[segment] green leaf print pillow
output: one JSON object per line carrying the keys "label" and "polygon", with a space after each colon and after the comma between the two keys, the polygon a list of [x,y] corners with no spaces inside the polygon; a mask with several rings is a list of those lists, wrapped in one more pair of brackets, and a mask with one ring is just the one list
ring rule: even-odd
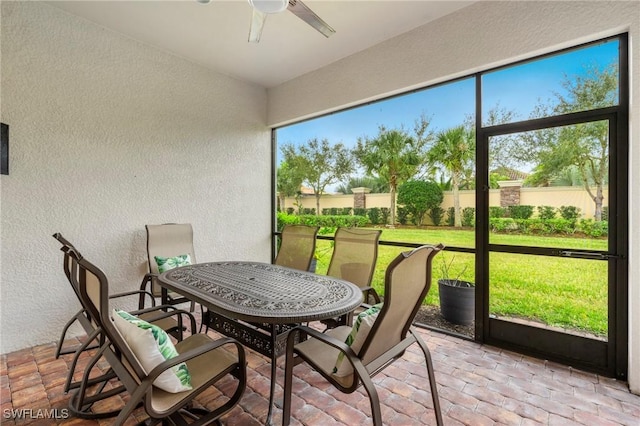
{"label": "green leaf print pillow", "polygon": [[154,256],[158,268],[159,274],[169,270],[173,269],[177,267],[186,266],[191,264],[191,259],[189,254],[185,254],[177,256],[173,257],[166,257]]}
{"label": "green leaf print pillow", "polygon": [[[124,311],[113,309],[113,320],[114,324],[140,363],[144,371],[148,374],[158,365],[166,360],[174,358],[179,355],[168,335],[164,330]],[[191,376],[185,363],[180,363],[159,375],[153,383],[154,386],[171,393],[176,393],[192,389],[191,382]]]}
{"label": "green leaf print pillow", "polygon": [[[344,342],[358,355],[378,316],[383,304],[381,303],[372,306],[368,309],[360,313],[357,317],[350,333]],[[353,374],[353,368],[350,362],[346,361],[344,352],[340,352],[337,359],[336,364],[333,370],[333,374],[339,377],[344,377]]]}

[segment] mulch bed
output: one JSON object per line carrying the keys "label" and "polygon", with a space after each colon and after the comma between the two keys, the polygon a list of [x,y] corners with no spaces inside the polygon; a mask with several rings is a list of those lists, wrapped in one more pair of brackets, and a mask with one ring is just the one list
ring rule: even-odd
{"label": "mulch bed", "polygon": [[453,324],[444,319],[438,306],[428,305],[423,305],[417,314],[414,323],[418,324],[422,324],[446,331],[463,335],[472,339],[474,338],[474,326],[473,324],[466,326]]}

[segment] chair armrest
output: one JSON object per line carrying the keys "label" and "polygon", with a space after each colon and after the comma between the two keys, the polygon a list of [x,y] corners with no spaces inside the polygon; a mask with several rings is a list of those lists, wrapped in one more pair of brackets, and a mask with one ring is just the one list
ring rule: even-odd
{"label": "chair armrest", "polygon": [[195,358],[218,348],[224,345],[231,344],[235,345],[238,353],[238,364],[244,367],[246,363],[245,352],[243,346],[236,340],[228,337],[224,337],[219,339],[211,341],[196,348],[180,354],[176,357],[165,361],[155,367],[147,376],[144,380],[152,383],[162,373],[172,367]]}
{"label": "chair armrest", "polygon": [[[153,292],[152,281],[154,277],[157,277],[157,275],[149,273],[146,273],[143,278],[140,285],[139,290],[147,293],[151,295],[152,302],[152,306],[155,306],[155,297],[153,296]],[[139,305],[139,309],[144,309],[144,297],[140,294]]]}
{"label": "chair armrest", "polygon": [[295,342],[295,334],[298,333],[303,332],[314,338],[318,339],[324,343],[337,349],[344,354],[346,358],[352,366],[356,375],[359,377],[370,377],[369,373],[363,364],[361,360],[355,353],[351,347],[344,342],[310,327],[304,326],[298,326],[290,331],[287,340],[287,357],[294,354],[293,353]]}
{"label": "chair armrest", "polygon": [[343,352],[348,355],[356,356],[355,352],[346,343],[335,338],[310,327],[306,326],[297,326],[289,332],[287,340],[287,347],[290,344],[295,345],[295,338],[294,333],[305,333],[310,336],[322,341],[327,344]]}
{"label": "chair armrest", "polygon": [[183,320],[182,315],[187,315],[191,326],[190,331],[191,335],[196,333],[196,321],[194,316],[189,312],[183,309],[179,309],[172,305],[160,305],[158,306],[137,310],[129,313],[136,315],[153,312],[157,312],[157,315],[155,315],[149,320],[153,321],[178,315],[177,322],[178,320],[178,327],[182,330],[183,324]]}
{"label": "chair armrest", "polygon": [[139,309],[144,308],[144,302],[145,296],[148,296],[151,301],[151,306],[154,307],[156,303],[152,293],[148,291],[142,290],[132,290],[134,291],[123,292],[109,295],[109,299],[113,299],[123,297],[135,295],[139,295]]}

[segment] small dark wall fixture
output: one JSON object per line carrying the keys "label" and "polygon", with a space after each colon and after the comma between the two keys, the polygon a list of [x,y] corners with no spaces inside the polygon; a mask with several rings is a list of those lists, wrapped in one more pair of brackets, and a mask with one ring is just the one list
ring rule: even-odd
{"label": "small dark wall fixture", "polygon": [[9,126],[4,123],[0,123],[0,174],[9,175]]}

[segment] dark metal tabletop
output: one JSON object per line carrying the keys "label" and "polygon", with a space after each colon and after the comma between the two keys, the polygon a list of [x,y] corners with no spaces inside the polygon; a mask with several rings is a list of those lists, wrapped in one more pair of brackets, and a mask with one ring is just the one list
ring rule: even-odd
{"label": "dark metal tabletop", "polygon": [[163,273],[158,278],[161,284],[170,290],[180,293],[200,303],[213,311],[225,316],[242,320],[275,324],[301,323],[340,316],[353,311],[362,301],[362,291],[352,283],[332,277],[296,270],[266,263],[233,261],[235,262],[216,262],[196,264],[173,269]]}

